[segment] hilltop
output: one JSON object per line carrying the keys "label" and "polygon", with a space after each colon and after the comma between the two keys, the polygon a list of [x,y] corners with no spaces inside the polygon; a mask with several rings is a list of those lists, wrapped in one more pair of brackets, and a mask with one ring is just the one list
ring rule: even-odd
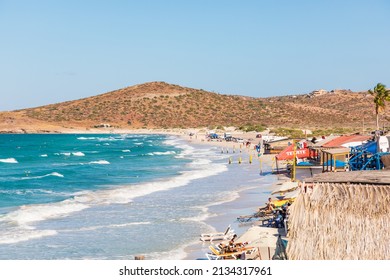
{"label": "hilltop", "polygon": [[[152,82],[132,86],[87,98],[17,111],[0,113],[0,131],[61,131],[66,128],[89,129],[102,124],[108,124],[112,127],[126,129],[151,128],[190,128],[199,127],[256,125],[266,127],[306,128],[312,129],[338,127],[357,129],[362,127],[363,117],[367,127],[374,127],[374,109],[372,97],[366,92],[352,92],[348,90],[322,91],[316,91],[309,94],[292,95],[264,98],[258,98],[235,95],[227,95],[160,82]],[[390,117],[388,112],[386,118]]]}

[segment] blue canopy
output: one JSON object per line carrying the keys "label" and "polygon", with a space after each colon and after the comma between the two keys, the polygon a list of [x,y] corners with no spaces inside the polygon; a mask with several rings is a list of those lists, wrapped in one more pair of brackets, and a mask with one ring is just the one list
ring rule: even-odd
{"label": "blue canopy", "polygon": [[337,160],[336,159],[335,163],[331,160],[329,160],[323,164],[327,165],[325,166],[330,166],[336,164],[335,168],[336,167],[337,168],[341,168],[345,167],[347,163],[343,161]]}
{"label": "blue canopy", "polygon": [[313,164],[309,162],[300,162],[296,165],[299,166],[313,166]]}

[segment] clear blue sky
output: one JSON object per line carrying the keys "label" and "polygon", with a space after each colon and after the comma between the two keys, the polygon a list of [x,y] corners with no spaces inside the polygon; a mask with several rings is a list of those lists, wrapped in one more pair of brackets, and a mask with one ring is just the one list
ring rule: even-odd
{"label": "clear blue sky", "polygon": [[329,90],[339,88],[355,90],[366,90],[381,82],[390,87],[390,0],[344,1],[243,0],[178,0],[78,1],[73,0],[53,1],[34,1],[0,0],[0,111],[31,107],[86,97],[145,82],[160,81],[227,94],[235,94],[259,97],[304,93],[321,88]]}

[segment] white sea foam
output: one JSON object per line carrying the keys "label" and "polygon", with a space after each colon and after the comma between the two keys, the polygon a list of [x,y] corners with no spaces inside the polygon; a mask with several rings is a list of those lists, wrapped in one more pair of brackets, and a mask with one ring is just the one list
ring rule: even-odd
{"label": "white sea foam", "polygon": [[28,227],[35,222],[67,216],[72,213],[80,211],[89,207],[88,205],[76,202],[74,199],[68,199],[63,201],[55,203],[23,205],[16,210],[8,213],[0,218],[0,221],[9,222],[24,227]]}
{"label": "white sea foam", "polygon": [[86,155],[82,152],[78,152],[79,151],[75,152],[67,152],[55,153],[53,154],[58,156],[60,155],[69,156],[73,155],[74,156],[84,156]]}
{"label": "white sea foam", "polygon": [[7,158],[5,159],[0,159],[0,162],[6,163],[10,163],[15,164],[19,162],[14,158]]}
{"label": "white sea foam", "polygon": [[72,198],[64,201],[55,203],[45,204],[39,204],[25,205],[20,207],[16,210],[8,213],[0,217],[0,244],[10,244],[49,236],[56,235],[58,231],[52,230],[36,230],[34,223],[41,221],[68,216],[73,213],[88,208],[88,206],[75,202]]}
{"label": "white sea foam", "polygon": [[[227,170],[227,165],[221,164],[215,164],[208,161],[203,161],[198,160],[189,171],[182,172],[181,175],[162,180],[131,185],[95,191],[85,191],[74,194],[72,198],[59,202],[44,204],[38,204],[23,206],[16,210],[6,214],[0,217],[0,223],[4,223],[16,225],[16,227],[25,228],[32,227],[38,222],[50,219],[55,219],[65,217],[88,208],[99,205],[120,204],[130,203],[133,199],[151,194],[160,191],[164,191],[185,186],[194,180],[218,174]],[[16,237],[14,240],[20,240],[20,241],[56,234],[56,231],[39,231],[29,232],[28,230],[23,238]],[[197,151],[188,145],[182,144],[181,147],[190,158],[193,158]],[[174,253],[170,252],[169,255],[176,255],[173,259],[184,258],[184,250],[181,249]],[[202,221],[208,217],[209,213],[204,212],[190,221]],[[104,160],[90,161],[88,164],[110,164],[108,161]],[[43,176],[57,176],[61,178],[62,174],[54,172]],[[112,227],[130,226],[130,224],[117,224]],[[178,147],[180,143],[172,139],[171,143],[175,143]],[[94,230],[88,227],[83,230]],[[163,259],[169,259],[164,255]]]}
{"label": "white sea foam", "polygon": [[185,249],[189,246],[191,246],[199,243],[199,241],[194,242],[189,244],[187,243],[180,246],[172,250],[163,252],[153,252],[145,254],[145,258],[147,259],[156,260],[182,260],[186,258],[188,254],[186,253]]}
{"label": "white sea foam", "polygon": [[20,178],[23,180],[34,179],[39,179],[51,176],[58,177],[64,178],[63,177],[65,176],[57,172],[52,172],[52,173],[39,176],[28,176]]}
{"label": "white sea foam", "polygon": [[106,160],[99,160],[97,161],[93,161],[89,162],[89,164],[93,164],[106,165],[110,164],[110,162]]}
{"label": "white sea foam", "polygon": [[94,137],[79,137],[76,139],[81,140],[94,140],[98,138]]}
{"label": "white sea foam", "polygon": [[204,212],[200,214],[200,215],[192,217],[181,218],[180,221],[191,222],[203,222],[208,219],[212,217],[216,216],[216,215],[205,212]]}
{"label": "white sea foam", "polygon": [[57,234],[57,231],[53,230],[35,230],[34,228],[28,229],[29,228],[24,228],[16,227],[11,230],[7,230],[7,232],[1,232],[0,230],[0,244],[12,244],[30,240],[32,239],[36,239],[48,236],[52,236]]}
{"label": "white sea foam", "polygon": [[47,175],[51,176],[62,177],[62,178],[65,176],[57,172],[53,172]]}
{"label": "white sea foam", "polygon": [[155,155],[165,155],[176,154],[176,152],[174,151],[167,151],[165,152],[154,152]]}
{"label": "white sea foam", "polygon": [[131,150],[127,149],[126,150],[122,150],[122,152],[127,153],[131,152]]}
{"label": "white sea foam", "polygon": [[102,142],[103,141],[122,141],[126,139],[122,137],[115,137],[109,136],[111,137],[98,137],[97,139]]}
{"label": "white sea foam", "polygon": [[40,157],[48,157],[48,155],[47,154],[44,154],[40,155]]}
{"label": "white sea foam", "polygon": [[227,170],[225,165],[217,164],[213,166],[208,165],[208,168],[201,171],[200,170],[196,170],[184,172],[181,175],[165,180],[149,182],[136,185],[124,186],[106,190],[102,190],[84,194],[74,198],[79,202],[91,204],[123,204],[131,202],[135,198],[145,196],[155,192],[167,190],[184,186],[188,184],[193,180],[199,179],[218,174]]}
{"label": "white sea foam", "polygon": [[164,152],[154,152],[148,153],[146,154],[152,156],[157,155],[167,155],[176,154],[176,152],[174,151],[168,151]]}
{"label": "white sea foam", "polygon": [[[145,196],[155,192],[168,190],[184,186],[194,180],[204,178],[227,171],[227,165],[223,164],[214,164],[207,160],[202,161],[198,159],[195,165],[199,165],[195,169],[183,172],[179,175],[166,180],[153,181],[134,185],[130,185],[91,192],[89,191],[77,194],[73,199],[69,199],[61,202],[37,206],[32,205],[26,207],[36,207],[34,214],[26,215],[31,211],[17,211],[15,215],[20,218],[17,220],[25,220],[36,221],[48,218],[52,218],[58,216],[87,208],[93,205],[106,204],[122,204],[131,202],[134,198]],[[89,164],[110,164],[108,161],[104,160],[90,161]],[[56,176],[61,177],[61,174],[54,172],[43,176]],[[190,146],[184,145],[192,150]]]}
{"label": "white sea foam", "polygon": [[0,190],[0,194],[15,195],[24,195],[41,194],[53,194],[53,191],[41,189],[25,189],[21,190],[21,189],[16,190],[12,189],[14,190]]}
{"label": "white sea foam", "polygon": [[[212,203],[202,206],[206,209],[210,208],[209,207],[223,204],[236,200],[238,197],[239,199],[239,192],[237,191],[225,191],[227,192],[222,192],[220,196],[219,195],[220,199],[216,200],[215,199]],[[239,190],[242,191],[243,189]]]}
{"label": "white sea foam", "polygon": [[[117,228],[134,226],[141,225],[146,225],[151,223],[149,222],[134,222],[130,223],[115,224],[103,225],[86,227],[82,227],[75,230],[64,230],[67,231],[92,231],[100,229],[109,228]],[[65,231],[60,231],[63,232]]]}
{"label": "white sea foam", "polygon": [[180,138],[175,137],[171,136],[169,137],[167,137],[169,138],[165,140],[164,139],[163,144],[171,146],[175,146],[179,144],[183,144],[181,143],[180,142]]}
{"label": "white sea foam", "polygon": [[211,164],[212,161],[207,159],[197,159],[192,162],[188,164],[191,166],[207,165]]}

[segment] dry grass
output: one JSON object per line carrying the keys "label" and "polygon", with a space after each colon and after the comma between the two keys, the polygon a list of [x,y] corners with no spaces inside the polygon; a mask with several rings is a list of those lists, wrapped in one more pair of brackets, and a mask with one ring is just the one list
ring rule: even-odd
{"label": "dry grass", "polygon": [[[109,123],[115,127],[126,128],[176,128],[214,126],[224,126],[263,125],[270,127],[307,128],[313,129],[335,127],[346,127],[361,130],[363,116],[365,120],[365,126],[374,126],[374,107],[372,103],[372,97],[362,93],[356,93],[341,91],[335,93],[311,97],[307,95],[288,96],[264,98],[256,98],[219,94],[202,90],[183,87],[162,82],[151,82],[114,91],[88,98],[19,111],[19,116],[62,126],[89,127],[101,123]],[[4,119],[4,113],[0,113],[0,119]]]}

